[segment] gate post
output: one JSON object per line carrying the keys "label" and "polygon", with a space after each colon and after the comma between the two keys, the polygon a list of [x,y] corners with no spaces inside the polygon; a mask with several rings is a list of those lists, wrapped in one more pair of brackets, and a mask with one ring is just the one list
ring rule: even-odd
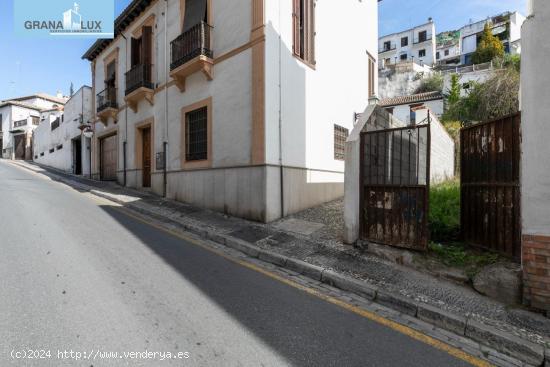
{"label": "gate post", "polygon": [[550,37],[550,3],[546,0],[533,0],[532,14],[525,22],[522,28],[521,109],[522,107],[522,155],[521,174],[522,224],[523,233],[522,240],[522,262],[524,278],[524,303],[539,309],[550,311],[550,194],[550,160],[550,151],[548,122],[550,117],[550,87],[550,74],[541,70],[550,70],[550,60],[541,44]]}

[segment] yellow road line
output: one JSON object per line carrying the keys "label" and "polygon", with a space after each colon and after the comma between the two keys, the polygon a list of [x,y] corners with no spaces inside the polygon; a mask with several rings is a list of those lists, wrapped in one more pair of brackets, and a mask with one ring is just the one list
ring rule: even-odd
{"label": "yellow road line", "polygon": [[409,327],[383,317],[374,313],[348,303],[322,293],[314,289],[302,285],[241,259],[237,259],[212,248],[201,241],[149,221],[140,215],[136,214],[121,206],[113,206],[114,209],[136,220],[188,242],[200,247],[210,252],[218,255],[228,260],[273,279],[340,307],[385,326],[414,339],[420,341],[468,363],[476,367],[494,367],[490,363],[420,332]]}

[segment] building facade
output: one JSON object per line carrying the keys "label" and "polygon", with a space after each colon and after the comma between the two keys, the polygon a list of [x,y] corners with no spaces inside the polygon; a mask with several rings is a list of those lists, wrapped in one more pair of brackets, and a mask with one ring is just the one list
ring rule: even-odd
{"label": "building facade", "polygon": [[429,109],[436,117],[440,118],[444,111],[444,98],[441,92],[435,91],[436,92],[431,92],[388,98],[380,100],[379,104],[395,117],[406,124],[416,123],[420,123],[421,119],[415,112],[422,109]]}
{"label": "building facade", "polygon": [[[167,197],[234,215],[267,222],[343,195],[344,163],[338,154],[337,134],[354,126],[354,112],[361,111],[368,99],[376,94],[377,83],[376,52],[377,30],[377,1],[334,3],[309,0],[283,1],[248,0],[172,0],[164,1],[134,0],[115,21],[116,39],[99,40],[83,56],[92,62],[94,113],[92,153],[92,173],[95,179],[114,180],[129,187],[149,190]],[[346,52],[346,62],[334,49],[335,44]],[[333,23],[335,19],[342,19],[342,26]]]}
{"label": "building facade", "polygon": [[428,22],[422,25],[400,32],[395,33],[378,38],[379,67],[384,68],[390,65],[408,61],[414,61],[421,65],[426,65],[431,66],[435,63],[436,47],[436,36],[435,24],[431,18]]}
{"label": "building facade", "polygon": [[32,160],[33,156],[32,145],[32,134],[39,124],[41,111],[51,109],[62,108],[67,100],[60,95],[56,97],[45,94],[39,94],[35,95],[27,96],[0,102],[0,138],[1,156],[6,159]]}
{"label": "building facade", "polygon": [[33,133],[33,143],[34,161],[66,172],[81,175],[90,176],[90,160],[91,156],[90,145],[90,140],[82,135],[82,126],[92,119],[92,89],[88,86],[83,86],[66,103],[63,110],[57,109],[43,110],[41,114],[40,123]]}
{"label": "building facade", "polygon": [[472,55],[476,50],[486,23],[490,23],[492,28],[492,33],[502,41],[504,46],[505,52],[511,54],[519,54],[521,51],[521,27],[526,18],[518,12],[507,12],[491,17],[484,20],[469,24],[461,28],[461,65],[472,65]]}

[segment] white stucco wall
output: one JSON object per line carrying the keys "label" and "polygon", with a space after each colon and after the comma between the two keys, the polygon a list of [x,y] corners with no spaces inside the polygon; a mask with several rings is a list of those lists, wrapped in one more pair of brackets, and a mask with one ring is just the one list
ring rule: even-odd
{"label": "white stucco wall", "polygon": [[[376,58],[377,54],[377,0],[344,2],[318,1],[316,7],[316,37],[315,41],[316,59],[315,70],[293,56],[292,2],[266,2],[266,144],[267,164],[279,164],[279,117],[282,123],[282,162],[288,166],[344,172],[344,162],[334,160],[333,141],[333,125],[338,124],[351,130],[353,126],[353,113],[362,111],[368,100],[368,60],[367,51]],[[334,19],[346,19],[345,26],[336,25]]]}
{"label": "white stucco wall", "polygon": [[[403,104],[405,105],[389,106],[385,106],[385,108],[393,108],[393,115],[398,119],[406,123],[410,123],[410,108],[411,108],[409,104]],[[430,109],[435,116],[439,117],[443,114],[444,110],[444,103],[442,98],[438,100],[428,101],[414,103],[421,103],[425,106]],[[417,114],[417,119],[416,117],[417,123],[423,119]]]}
{"label": "white stucco wall", "polygon": [[548,40],[550,36],[550,3],[546,0],[532,0],[532,6],[533,16],[527,19],[523,25],[522,32],[522,69],[521,73],[522,139],[521,199],[523,235],[533,234],[550,235],[550,160],[546,159],[550,154],[548,121],[550,116],[550,73],[540,70],[550,70],[550,44]]}
{"label": "white stucco wall", "polygon": [[[35,129],[33,137],[34,151],[34,160],[38,163],[71,173],[75,173],[75,169],[76,147],[73,140],[82,138],[81,153],[82,174],[89,175],[89,155],[88,146],[89,142],[81,135],[81,130],[77,127],[80,125],[81,115],[84,122],[89,121],[92,115],[91,106],[91,88],[85,86],[80,89],[69,99],[64,108],[64,111],[48,111],[42,113],[40,125]],[[59,127],[52,131],[51,124],[58,117],[62,118]],[[51,148],[55,151],[50,152]]]}

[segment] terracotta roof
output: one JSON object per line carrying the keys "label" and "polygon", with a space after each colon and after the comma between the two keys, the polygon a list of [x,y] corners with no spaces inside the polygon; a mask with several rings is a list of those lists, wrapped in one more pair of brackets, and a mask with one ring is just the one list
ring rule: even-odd
{"label": "terracotta roof", "polygon": [[388,98],[380,100],[379,104],[381,107],[385,107],[394,106],[413,103],[423,102],[441,99],[443,99],[442,93],[438,91],[429,92],[411,95],[394,97],[392,98]]}
{"label": "terracotta roof", "polygon": [[68,99],[66,98],[61,98],[44,93],[37,93],[37,94],[21,97],[10,99],[13,101],[24,101],[30,99],[36,98],[40,98],[52,102],[61,104],[65,104],[66,103]]}
{"label": "terracotta roof", "polygon": [[133,0],[115,20],[114,29],[114,39],[98,39],[86,52],[82,57],[82,59],[86,59],[92,61],[105,49],[113,42],[115,38],[131,24],[133,20],[140,16],[142,12],[146,10],[149,5],[154,1],[152,0]]}

